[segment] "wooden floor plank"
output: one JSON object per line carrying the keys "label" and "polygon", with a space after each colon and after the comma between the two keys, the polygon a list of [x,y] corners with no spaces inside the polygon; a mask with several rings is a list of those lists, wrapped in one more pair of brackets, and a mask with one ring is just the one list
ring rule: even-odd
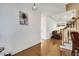
{"label": "wooden floor plank", "polygon": [[18,53],[13,56],[40,56],[41,54],[41,48],[40,50],[41,46],[41,43],[38,44],[32,47],[19,52],[20,53]]}
{"label": "wooden floor plank", "polygon": [[41,43],[41,52],[43,56],[60,56],[60,50],[59,45],[61,44],[61,40],[53,40],[49,39],[47,40],[42,40]]}
{"label": "wooden floor plank", "polygon": [[71,51],[69,50],[63,49],[59,47],[61,44],[61,40],[52,39],[49,39],[45,40],[41,40],[41,43],[34,46],[30,48],[24,50],[14,55],[15,56],[71,56]]}

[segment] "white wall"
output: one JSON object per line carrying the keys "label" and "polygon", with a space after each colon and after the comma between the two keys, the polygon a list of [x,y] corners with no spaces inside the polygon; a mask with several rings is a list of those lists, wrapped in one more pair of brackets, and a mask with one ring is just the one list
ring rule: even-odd
{"label": "white wall", "polygon": [[50,38],[52,34],[52,31],[57,30],[57,22],[55,21],[56,20],[48,17],[47,20],[47,38]]}
{"label": "white wall", "polygon": [[[40,33],[41,33],[40,30],[40,24],[41,26],[40,21],[41,21],[40,18],[41,20],[40,12],[39,11],[35,12],[37,11],[32,11],[31,8],[31,4],[0,4],[0,47],[3,46],[1,47],[5,47],[5,52],[3,53],[8,53],[9,52],[13,54],[14,54],[20,51],[28,48],[34,45],[39,43],[41,38]],[[22,12],[28,13],[29,23],[29,25],[20,25],[19,22],[19,11],[24,11]]]}
{"label": "white wall", "polygon": [[41,39],[47,39],[47,15],[43,13],[42,15],[41,13]]}

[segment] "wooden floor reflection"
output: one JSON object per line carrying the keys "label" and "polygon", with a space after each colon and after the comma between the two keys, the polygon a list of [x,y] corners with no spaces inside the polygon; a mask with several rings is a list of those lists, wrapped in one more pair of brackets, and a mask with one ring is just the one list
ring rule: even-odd
{"label": "wooden floor reflection", "polygon": [[59,47],[61,43],[61,40],[49,39],[47,40],[41,40],[41,55],[44,56],[60,56],[61,55],[60,52],[60,48]]}
{"label": "wooden floor reflection", "polygon": [[71,51],[69,50],[63,49],[59,47],[61,44],[61,40],[52,39],[49,39],[45,40],[41,40],[41,43],[40,43],[29,48],[19,52],[14,55],[15,56],[71,56]]}

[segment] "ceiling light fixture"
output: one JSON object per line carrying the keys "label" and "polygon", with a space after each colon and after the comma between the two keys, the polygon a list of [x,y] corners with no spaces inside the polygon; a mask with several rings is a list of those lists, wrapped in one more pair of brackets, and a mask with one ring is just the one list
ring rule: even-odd
{"label": "ceiling light fixture", "polygon": [[32,9],[33,10],[37,10],[36,4],[34,2]]}

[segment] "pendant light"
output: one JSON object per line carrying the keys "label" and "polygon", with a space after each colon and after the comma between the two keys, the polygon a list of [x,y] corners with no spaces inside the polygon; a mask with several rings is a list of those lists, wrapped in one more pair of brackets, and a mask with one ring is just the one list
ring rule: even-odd
{"label": "pendant light", "polygon": [[33,10],[37,10],[36,4],[34,2],[32,9]]}

